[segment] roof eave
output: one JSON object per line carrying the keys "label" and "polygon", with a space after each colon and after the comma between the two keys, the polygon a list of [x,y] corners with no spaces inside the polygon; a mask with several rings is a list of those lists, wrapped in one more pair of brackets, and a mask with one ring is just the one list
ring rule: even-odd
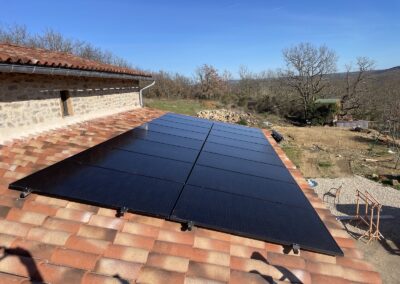
{"label": "roof eave", "polygon": [[51,75],[66,76],[81,77],[104,78],[116,79],[133,80],[153,80],[152,75],[137,75],[120,73],[106,72],[102,72],[96,71],[75,69],[69,68],[49,67],[45,67],[33,65],[27,65],[4,63],[0,63],[0,72],[9,73],[39,74],[44,75]]}

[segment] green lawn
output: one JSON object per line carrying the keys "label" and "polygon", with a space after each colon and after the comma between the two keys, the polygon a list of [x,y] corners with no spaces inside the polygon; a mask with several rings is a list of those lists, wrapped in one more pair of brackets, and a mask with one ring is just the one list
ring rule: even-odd
{"label": "green lawn", "polygon": [[211,109],[216,108],[216,103],[213,101],[203,101],[183,99],[168,100],[152,99],[144,99],[144,103],[146,107],[148,107],[177,113],[195,116],[197,112],[206,109]]}

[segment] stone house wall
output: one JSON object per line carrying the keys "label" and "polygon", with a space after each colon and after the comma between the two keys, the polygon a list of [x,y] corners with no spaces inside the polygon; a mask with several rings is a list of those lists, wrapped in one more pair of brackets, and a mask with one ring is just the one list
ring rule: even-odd
{"label": "stone house wall", "polygon": [[61,91],[68,91],[72,108],[72,116],[76,121],[77,117],[99,113],[103,111],[124,110],[140,107],[139,102],[139,94],[138,81],[129,80],[109,79],[65,76],[56,76],[10,73],[0,73],[0,129],[32,126],[50,121],[61,121],[67,118],[63,116],[61,97]]}

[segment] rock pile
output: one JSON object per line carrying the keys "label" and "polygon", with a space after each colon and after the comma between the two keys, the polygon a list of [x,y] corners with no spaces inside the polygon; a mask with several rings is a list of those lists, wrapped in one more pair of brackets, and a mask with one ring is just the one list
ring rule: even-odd
{"label": "rock pile", "polygon": [[256,118],[255,118],[249,113],[234,111],[229,110],[225,109],[219,109],[217,110],[204,110],[197,113],[197,116],[201,118],[209,119],[223,122],[232,123],[237,123],[245,125],[253,126],[257,125],[258,122]]}

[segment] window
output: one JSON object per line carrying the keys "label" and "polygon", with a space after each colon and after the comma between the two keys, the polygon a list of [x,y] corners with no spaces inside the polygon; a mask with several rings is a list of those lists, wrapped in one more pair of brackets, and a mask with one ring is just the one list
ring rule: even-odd
{"label": "window", "polygon": [[69,93],[68,91],[62,91],[60,92],[61,100],[62,116],[67,116],[72,115],[72,104]]}

